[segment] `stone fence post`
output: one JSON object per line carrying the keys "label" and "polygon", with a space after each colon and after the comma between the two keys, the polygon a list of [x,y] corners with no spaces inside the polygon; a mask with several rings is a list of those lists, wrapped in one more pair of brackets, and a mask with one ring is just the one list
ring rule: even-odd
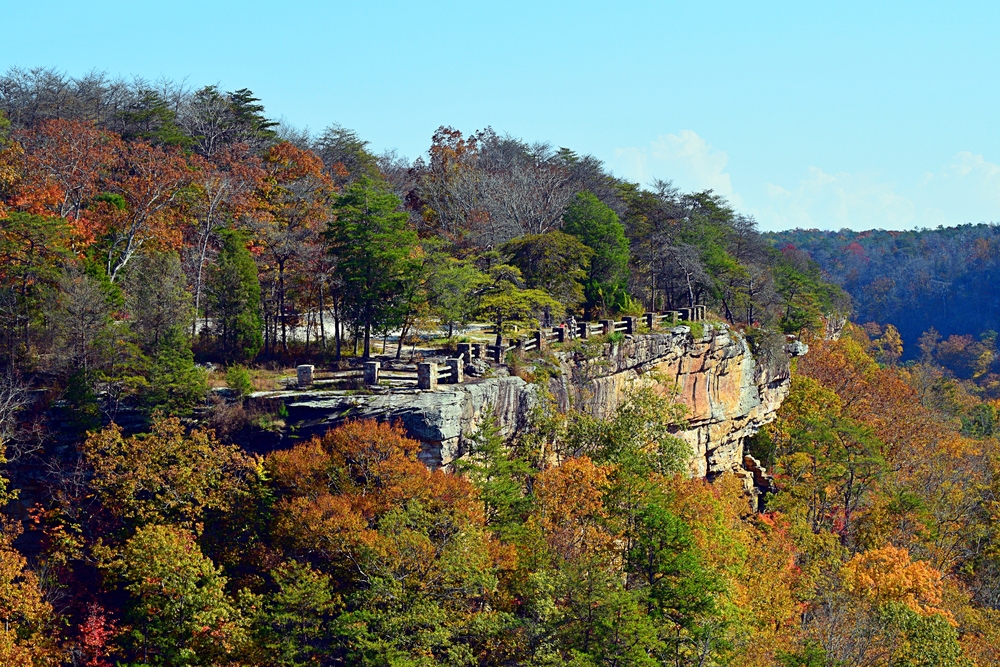
{"label": "stone fence post", "polygon": [[461,358],[451,358],[446,360],[446,362],[451,371],[450,384],[460,384],[464,381],[463,372],[463,366],[464,360]]}
{"label": "stone fence post", "polygon": [[656,313],[648,312],[643,315],[644,321],[647,328],[651,331],[655,328],[656,318]]}
{"label": "stone fence post", "polygon": [[602,327],[602,332],[605,336],[611,334],[614,330],[614,321],[605,319],[606,320],[599,320]]}
{"label": "stone fence post", "polygon": [[472,353],[472,345],[469,343],[458,343],[456,347],[458,356],[463,360],[465,364],[471,363]]}
{"label": "stone fence post", "polygon": [[368,361],[364,363],[364,385],[374,386],[379,384],[380,362],[376,361]]}
{"label": "stone fence post", "polygon": [[637,329],[636,322],[637,318],[633,316],[624,316],[623,319],[625,323],[626,327],[625,332],[627,334],[635,334]]}
{"label": "stone fence post", "polygon": [[417,364],[417,383],[418,389],[429,390],[437,389],[437,364],[432,362],[422,362]]}
{"label": "stone fence post", "polygon": [[297,375],[297,383],[299,388],[305,388],[310,386],[313,384],[314,376],[314,365],[300,365],[296,367]]}
{"label": "stone fence post", "polygon": [[535,349],[540,352],[544,349],[547,339],[543,334],[542,330],[535,330],[532,335],[534,339],[535,343]]}

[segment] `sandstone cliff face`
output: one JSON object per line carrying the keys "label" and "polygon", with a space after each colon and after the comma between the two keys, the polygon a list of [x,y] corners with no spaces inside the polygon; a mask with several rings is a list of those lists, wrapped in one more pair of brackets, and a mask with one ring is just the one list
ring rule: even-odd
{"label": "sandstone cliff face", "polygon": [[[560,374],[549,380],[549,388],[560,410],[579,409],[601,417],[611,415],[636,382],[651,383],[688,407],[688,425],[677,434],[691,445],[693,454],[688,466],[692,475],[711,478],[723,472],[742,470],[744,440],[773,419],[789,388],[788,353],[803,354],[805,346],[798,343],[755,358],[746,339],[722,324],[706,325],[704,335],[695,340],[688,327],[679,327],[663,333],[629,336],[619,343],[592,347],[586,352],[556,352]],[[539,399],[539,387],[498,369],[495,377],[469,380],[461,385],[442,385],[433,391],[376,389],[374,393],[349,395],[344,392],[317,391],[272,395],[286,400],[290,424],[299,437],[323,432],[348,418],[372,418],[401,423],[409,435],[425,444],[422,457],[429,465],[441,466],[461,455],[469,438],[489,411],[493,414],[503,433],[510,435],[526,425]]]}
{"label": "sandstone cliff face", "polygon": [[602,357],[565,364],[571,369],[571,376],[561,383],[556,394],[563,410],[572,405],[598,416],[608,416],[627,395],[628,387],[637,382],[651,382],[687,407],[688,427],[677,434],[691,445],[693,454],[688,466],[692,475],[711,478],[723,472],[742,468],[744,440],[772,420],[789,389],[788,351],[802,354],[801,344],[790,350],[779,350],[779,359],[759,360],[755,358],[746,339],[724,325],[706,325],[704,337],[695,340],[687,327],[678,327],[666,333],[628,337],[619,345],[610,345]]}

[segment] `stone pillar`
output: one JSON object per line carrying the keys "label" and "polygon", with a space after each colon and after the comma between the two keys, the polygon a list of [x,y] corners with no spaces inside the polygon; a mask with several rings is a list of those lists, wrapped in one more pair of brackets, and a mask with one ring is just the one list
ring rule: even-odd
{"label": "stone pillar", "polygon": [[380,361],[368,361],[364,363],[364,385],[374,386],[379,384]]}
{"label": "stone pillar", "polygon": [[463,360],[465,364],[471,363],[472,353],[472,345],[469,343],[458,343],[457,346],[457,351],[459,358]]}
{"label": "stone pillar", "polygon": [[666,313],[669,317],[671,325],[672,326],[676,325],[679,320],[679,313],[676,311],[668,311]]}
{"label": "stone pillar", "polygon": [[691,321],[691,308],[682,308],[677,311],[681,320],[687,321]]}
{"label": "stone pillar", "polygon": [[463,370],[463,366],[464,360],[461,358],[453,358],[445,360],[451,371],[450,384],[460,384],[464,381]]}
{"label": "stone pillar", "polygon": [[602,327],[602,332],[605,336],[611,334],[614,330],[614,321],[610,320],[599,320]]}
{"label": "stone pillar", "polygon": [[556,335],[556,341],[560,343],[564,343],[566,338],[566,331],[565,327],[554,327],[553,331]]}
{"label": "stone pillar", "polygon": [[484,345],[481,343],[472,343],[471,346],[472,357],[478,359],[483,357],[483,351]]}
{"label": "stone pillar", "polygon": [[590,337],[590,322],[582,322],[578,324],[579,331],[578,331],[580,338],[586,339]]}
{"label": "stone pillar", "polygon": [[646,312],[643,317],[646,327],[651,331],[655,329],[656,319],[656,314],[651,312]]}
{"label": "stone pillar", "polygon": [[296,367],[297,375],[298,388],[305,388],[311,386],[313,383],[314,369],[314,365],[300,365]]}
{"label": "stone pillar", "polygon": [[536,350],[541,351],[543,350],[547,339],[543,334],[542,330],[536,330],[533,334],[535,345]]}
{"label": "stone pillar", "polygon": [[437,375],[438,371],[436,363],[428,362],[417,363],[417,381],[419,389],[430,390],[436,389],[437,385]]}
{"label": "stone pillar", "polygon": [[625,332],[627,334],[635,334],[637,326],[636,325],[637,318],[633,316],[626,316],[622,318],[625,322],[626,327]]}

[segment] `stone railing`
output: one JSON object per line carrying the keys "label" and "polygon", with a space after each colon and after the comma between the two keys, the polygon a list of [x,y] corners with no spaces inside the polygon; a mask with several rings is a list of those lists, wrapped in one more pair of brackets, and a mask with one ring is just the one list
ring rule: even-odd
{"label": "stone railing", "polygon": [[501,340],[501,344],[459,344],[458,349],[460,356],[464,354],[468,360],[485,357],[499,364],[508,351],[523,352],[543,349],[548,341],[565,342],[567,336],[572,337],[589,338],[596,335],[607,335],[617,332],[628,334],[637,334],[640,319],[650,332],[663,327],[671,327],[682,321],[704,321],[706,311],[704,305],[697,305],[693,307],[658,313],[645,313],[642,317],[626,316],[620,321],[613,320],[585,321],[577,323],[575,332],[569,335],[564,327],[554,327],[550,331],[538,330],[525,338],[505,341]]}
{"label": "stone railing", "polygon": [[434,389],[440,384],[461,384],[464,380],[463,368],[473,360],[486,358],[500,364],[508,351],[519,353],[544,350],[549,343],[556,342],[563,343],[569,338],[577,337],[587,339],[596,335],[608,335],[614,333],[634,334],[638,332],[640,320],[651,333],[659,328],[675,326],[680,321],[701,321],[705,319],[705,305],[695,307],[657,313],[645,313],[642,317],[626,316],[621,320],[600,320],[596,322],[578,322],[574,332],[568,332],[564,326],[536,330],[529,335],[519,339],[500,340],[500,344],[462,343],[457,344],[457,357],[446,359],[444,365],[433,362],[421,362],[414,365],[397,365],[384,369],[379,361],[365,361],[362,368],[324,373],[322,379],[316,378],[314,365],[301,365],[297,367],[296,384],[301,390],[319,383],[330,383],[361,380],[364,385],[414,386],[419,389]]}

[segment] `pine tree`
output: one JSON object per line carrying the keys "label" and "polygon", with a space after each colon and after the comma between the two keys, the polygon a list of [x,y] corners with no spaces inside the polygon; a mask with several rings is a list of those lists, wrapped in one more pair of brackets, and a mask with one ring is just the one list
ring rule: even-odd
{"label": "pine tree", "polygon": [[224,234],[224,243],[216,264],[210,271],[208,289],[209,304],[215,319],[215,328],[221,355],[227,361],[252,359],[262,347],[262,324],[260,314],[261,295],[256,266],[241,233],[230,231]]}

